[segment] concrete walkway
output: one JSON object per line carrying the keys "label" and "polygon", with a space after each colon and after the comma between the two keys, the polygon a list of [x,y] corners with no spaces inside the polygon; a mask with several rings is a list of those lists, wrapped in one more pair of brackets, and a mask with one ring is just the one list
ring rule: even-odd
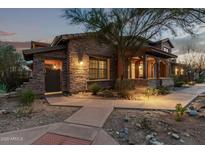
{"label": "concrete walkway", "polygon": [[129,100],[117,100],[91,99],[86,99],[78,98],[80,99],[75,98],[65,97],[49,97],[47,98],[48,102],[52,105],[73,106],[92,107],[121,108],[126,108],[147,109],[157,109],[174,110],[176,105],[176,104],[180,103],[184,106],[188,105],[192,100],[200,94],[200,93],[205,92],[205,84],[196,84],[196,85],[189,88],[185,88],[180,90],[175,91],[170,94],[163,96],[153,96],[149,97],[149,99],[143,95],[139,96],[139,98],[137,101]]}
{"label": "concrete walkway", "polygon": [[[64,144],[69,143],[85,143],[96,144],[100,145],[105,144],[115,145],[118,144],[115,140],[106,133],[102,128],[106,120],[113,110],[115,108],[129,108],[152,109],[163,109],[174,110],[175,105],[180,102],[184,107],[191,102],[198,95],[203,92],[205,92],[205,84],[195,85],[195,86],[177,91],[165,96],[150,97],[149,99],[143,96],[139,98],[139,101],[119,100],[111,100],[89,99],[75,99],[67,97],[50,97],[46,98],[51,105],[70,106],[81,106],[82,108],[67,119],[63,122],[39,127],[22,130],[0,134],[0,144],[33,144],[36,140],[41,142],[36,143],[49,143],[48,139],[56,141],[51,143],[60,143]],[[44,136],[44,140],[40,141],[42,136]],[[59,140],[64,136],[64,140]],[[45,136],[49,136],[49,138],[45,138]],[[46,139],[48,142],[44,142]]]}

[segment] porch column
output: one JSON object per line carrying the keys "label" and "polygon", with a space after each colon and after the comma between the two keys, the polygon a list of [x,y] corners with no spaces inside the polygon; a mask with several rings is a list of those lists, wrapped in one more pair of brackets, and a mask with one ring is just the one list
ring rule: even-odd
{"label": "porch column", "polygon": [[160,77],[160,59],[158,58],[156,58],[156,78],[159,79]]}
{"label": "porch column", "polygon": [[145,53],[143,61],[143,69],[144,79],[147,79],[147,55]]}

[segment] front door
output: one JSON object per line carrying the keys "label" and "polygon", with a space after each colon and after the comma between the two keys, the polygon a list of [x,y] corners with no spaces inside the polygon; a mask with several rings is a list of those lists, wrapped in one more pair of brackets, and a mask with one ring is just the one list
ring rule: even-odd
{"label": "front door", "polygon": [[60,77],[61,71],[60,69],[55,70],[57,69],[46,68],[45,83],[45,91],[48,92],[56,92],[61,91],[61,81]]}

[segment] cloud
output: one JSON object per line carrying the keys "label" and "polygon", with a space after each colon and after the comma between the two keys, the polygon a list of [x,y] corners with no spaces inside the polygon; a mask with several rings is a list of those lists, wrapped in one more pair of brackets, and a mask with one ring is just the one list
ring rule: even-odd
{"label": "cloud", "polygon": [[0,29],[0,36],[13,36],[17,34],[13,32],[11,32],[1,31]]}

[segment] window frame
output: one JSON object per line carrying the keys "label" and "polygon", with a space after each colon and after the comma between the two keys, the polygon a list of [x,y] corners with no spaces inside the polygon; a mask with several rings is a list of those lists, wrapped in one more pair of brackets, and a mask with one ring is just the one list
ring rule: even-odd
{"label": "window frame", "polygon": [[[108,73],[109,69],[108,70],[109,65],[108,58],[94,57],[89,57],[89,80],[104,80],[109,79],[109,71]],[[91,62],[92,60],[97,62],[96,69],[95,67],[91,67]],[[96,72],[96,77],[91,77],[91,70],[95,70],[93,72],[97,71]],[[106,63],[104,63],[105,67],[106,68],[100,68],[100,62],[102,62],[102,61]],[[103,73],[103,75],[101,75],[105,77],[100,77],[102,76],[99,74]],[[94,74],[93,76],[95,76]]]}

